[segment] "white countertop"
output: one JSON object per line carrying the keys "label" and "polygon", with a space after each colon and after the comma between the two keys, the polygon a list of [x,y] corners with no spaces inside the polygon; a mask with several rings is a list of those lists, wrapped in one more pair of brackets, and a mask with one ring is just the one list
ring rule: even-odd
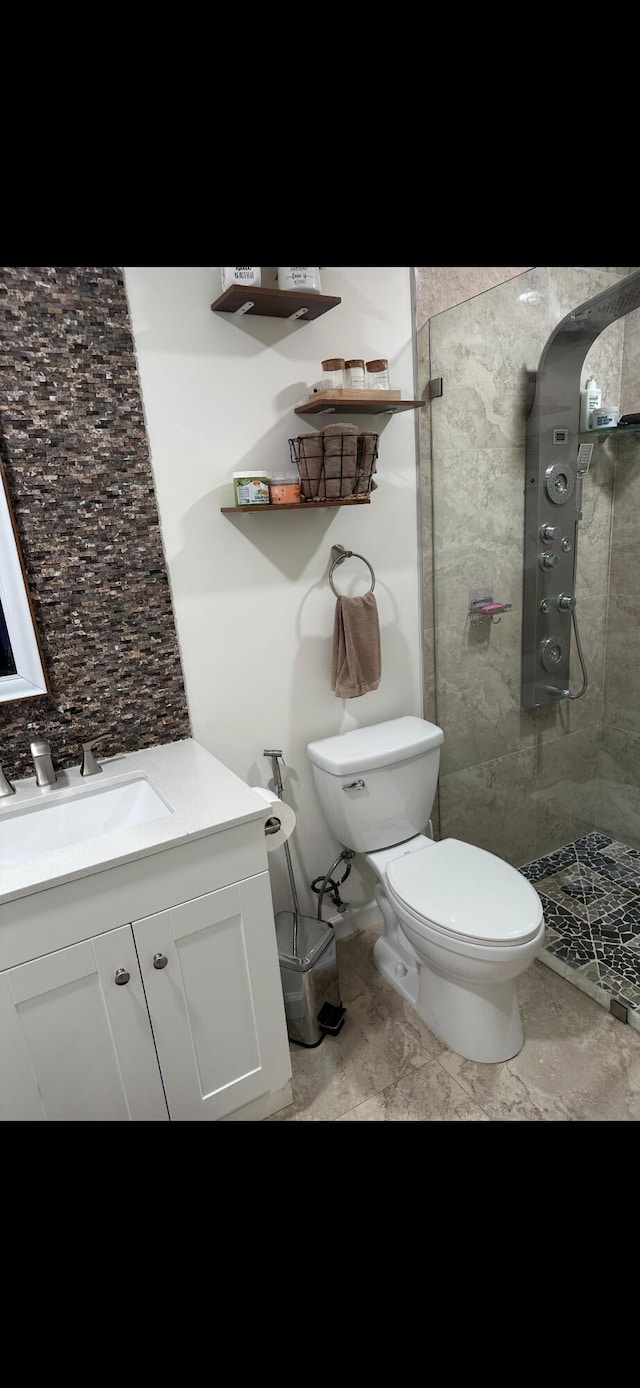
{"label": "white countertop", "polygon": [[83,778],[77,768],[59,771],[54,786],[39,788],[34,777],[14,783],[16,794],[0,798],[0,842],[3,816],[41,804],[44,798],[61,802],[78,794],[143,775],[171,809],[171,815],[120,831],[106,833],[50,852],[38,853],[24,860],[0,866],[0,904],[162,850],[252,820],[266,820],[269,806],[245,783],[194,740],[190,739],[101,760],[102,773]]}

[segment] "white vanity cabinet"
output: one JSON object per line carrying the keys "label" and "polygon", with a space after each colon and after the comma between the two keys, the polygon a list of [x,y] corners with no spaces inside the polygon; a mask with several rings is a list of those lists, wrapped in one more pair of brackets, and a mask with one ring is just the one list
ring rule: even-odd
{"label": "white vanity cabinet", "polygon": [[[211,757],[172,746],[139,755],[138,760],[176,809],[173,833],[162,818],[165,841],[154,845],[150,825],[141,850],[135,851],[136,837],[118,838],[119,856],[109,856],[114,840],[88,843],[81,872],[77,857],[54,861],[71,865],[68,874],[52,872],[26,891],[0,894],[0,1121],[190,1121],[264,1118],[291,1101],[291,1065],[264,835],[264,812],[249,789],[232,777],[224,804],[237,792],[232,822],[221,817],[179,819],[181,779],[172,783],[164,761],[181,770],[181,755],[188,763],[192,799],[199,772],[208,773]],[[195,822],[196,831],[178,836],[178,830]]]}
{"label": "white vanity cabinet", "polygon": [[170,1118],[178,1120],[220,1119],[252,1102],[277,1085],[279,1077],[290,1070],[279,968],[274,952],[271,896],[268,872],[136,922],[133,929]]}
{"label": "white vanity cabinet", "polygon": [[277,1087],[286,1071],[279,971],[273,968],[272,911],[267,872],[0,973],[0,1120],[143,1121],[221,1119]]}
{"label": "white vanity cabinet", "polygon": [[166,1120],[168,1116],[132,930],[126,926],[0,973],[0,1121],[87,1121]]}

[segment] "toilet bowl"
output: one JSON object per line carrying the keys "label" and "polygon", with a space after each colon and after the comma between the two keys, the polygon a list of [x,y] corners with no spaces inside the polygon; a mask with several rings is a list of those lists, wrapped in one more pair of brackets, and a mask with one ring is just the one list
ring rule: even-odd
{"label": "toilet bowl", "polygon": [[404,717],[311,743],[308,748],[316,786],[328,822],[343,846],[360,853],[378,877],[375,896],[384,921],[384,932],[373,949],[376,968],[444,1044],[467,1059],[492,1064],[510,1059],[522,1049],[524,1037],[515,980],[529,967],[544,943],[545,931],[542,903],[536,890],[516,869],[495,855],[451,837],[436,843],[421,831],[429,819],[436,789],[442,730],[423,719]]}
{"label": "toilet bowl", "polygon": [[375,894],[386,928],[374,948],[374,960],[381,974],[407,999],[427,1026],[450,1048],[470,1060],[491,1063],[510,1059],[521,1050],[525,1037],[514,983],[536,956],[544,942],[545,930],[541,898],[518,872],[496,856],[452,838],[437,843],[418,835],[415,839],[394,849],[363,856],[379,877]]}

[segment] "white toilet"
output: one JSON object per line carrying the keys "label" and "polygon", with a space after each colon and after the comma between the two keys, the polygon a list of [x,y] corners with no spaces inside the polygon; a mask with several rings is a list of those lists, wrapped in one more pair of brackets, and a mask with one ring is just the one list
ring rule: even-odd
{"label": "white toilet", "polygon": [[412,1005],[423,1021],[451,1049],[470,1060],[493,1063],[510,1059],[520,1051],[525,1038],[514,983],[535,958],[546,937],[540,896],[517,870],[497,856],[453,838],[436,842],[425,835],[436,791],[443,731],[420,717],[405,716],[310,743],[307,748],[319,797],[328,823],[339,843],[362,855],[380,879],[374,895],[384,918],[384,932],[373,949],[376,966],[387,981]]}

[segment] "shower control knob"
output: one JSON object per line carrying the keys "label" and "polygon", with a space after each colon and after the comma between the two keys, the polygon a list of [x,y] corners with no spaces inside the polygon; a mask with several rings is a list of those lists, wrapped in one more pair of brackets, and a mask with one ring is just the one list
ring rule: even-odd
{"label": "shower control knob", "polygon": [[560,610],[569,610],[573,608],[575,604],[575,598],[570,595],[560,594],[557,599],[557,608]]}
{"label": "shower control knob", "polygon": [[566,537],[561,540],[561,548],[563,552],[567,553],[571,551],[571,543]]}
{"label": "shower control knob", "polygon": [[542,570],[549,570],[556,566],[559,562],[559,556],[547,551],[540,554],[539,559],[539,564]]}
{"label": "shower control knob", "polygon": [[540,528],[539,534],[542,541],[547,542],[553,541],[557,533],[558,526],[548,524],[543,524]]}

